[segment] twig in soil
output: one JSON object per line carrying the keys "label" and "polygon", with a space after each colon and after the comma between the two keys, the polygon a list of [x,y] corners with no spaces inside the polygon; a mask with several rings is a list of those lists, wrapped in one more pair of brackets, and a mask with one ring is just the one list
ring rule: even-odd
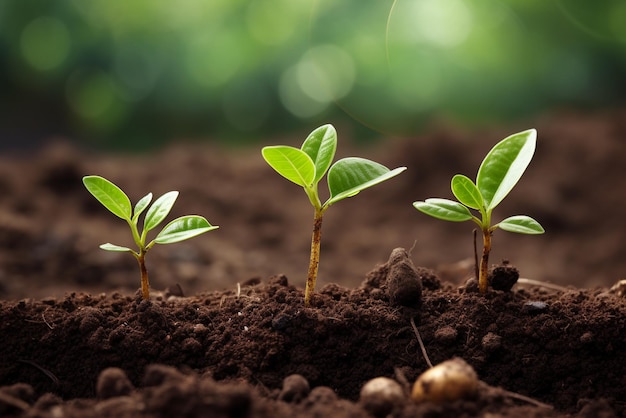
{"label": "twig in soil", "polygon": [[48,327],[51,331],[53,328],[47,321],[45,317],[45,312],[42,313],[42,318],[44,322]]}
{"label": "twig in soil", "polygon": [[59,380],[53,373],[46,369],[40,366],[34,362],[29,360],[20,359],[16,360],[21,363],[29,365],[36,368],[44,374],[53,382],[56,387],[60,386],[60,382]]}
{"label": "twig in soil", "polygon": [[538,286],[558,291],[563,291],[563,292],[567,291],[567,288],[555,284],[544,282],[537,280],[525,278],[519,278],[516,283],[522,284]]}
{"label": "twig in soil", "polygon": [[410,321],[411,324],[421,349],[422,353],[429,368],[432,368],[433,366],[428,356],[426,349],[422,340],[419,332],[416,326],[413,318],[411,318]]}

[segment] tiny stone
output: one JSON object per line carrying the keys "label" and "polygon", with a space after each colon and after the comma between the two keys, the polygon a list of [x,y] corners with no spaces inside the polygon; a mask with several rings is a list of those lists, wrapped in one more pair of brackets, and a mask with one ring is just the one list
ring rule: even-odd
{"label": "tiny stone", "polygon": [[359,401],[362,405],[364,409],[376,417],[384,417],[391,413],[395,406],[403,403],[405,398],[404,392],[402,386],[394,380],[384,377],[377,377],[367,382],[361,389]]}
{"label": "tiny stone", "polygon": [[322,404],[326,404],[326,405],[334,403],[338,398],[336,394],[330,387],[324,386],[319,386],[312,389],[307,399],[307,404],[313,405]]}
{"label": "tiny stone", "polygon": [[112,367],[103,370],[100,374],[97,381],[96,390],[98,398],[103,399],[108,399],[113,397],[129,395],[133,389],[133,386],[126,374],[122,369]]}
{"label": "tiny stone", "polygon": [[491,353],[497,351],[501,347],[502,343],[502,337],[494,333],[488,332],[482,339],[481,343],[482,347],[486,352]]}
{"label": "tiny stone", "polygon": [[535,314],[540,313],[546,310],[547,310],[548,306],[547,303],[539,301],[531,301],[525,303],[522,308],[522,313]]}
{"label": "tiny stone", "polygon": [[286,377],[283,381],[282,389],[279,395],[279,400],[287,402],[299,403],[309,395],[310,391],[310,386],[307,380],[302,375],[294,374]]}
{"label": "tiny stone", "polygon": [[588,344],[594,341],[595,337],[594,333],[589,331],[582,334],[579,339],[581,343],[586,344]]}
{"label": "tiny stone", "polygon": [[449,343],[455,341],[458,335],[457,330],[450,326],[444,326],[444,327],[437,329],[434,334],[434,338],[439,342],[444,343]]}

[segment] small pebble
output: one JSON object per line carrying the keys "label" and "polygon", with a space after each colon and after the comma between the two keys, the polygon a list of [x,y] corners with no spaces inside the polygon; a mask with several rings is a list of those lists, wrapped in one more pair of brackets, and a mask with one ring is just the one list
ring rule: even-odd
{"label": "small pebble", "polygon": [[414,385],[411,396],[416,402],[430,402],[438,404],[442,404],[464,398],[473,396],[477,393],[479,381],[476,373],[472,367],[461,358],[453,358],[453,359],[445,361],[427,370],[419,376]]}
{"label": "small pebble", "polygon": [[405,395],[401,385],[394,380],[384,377],[377,377],[367,382],[361,389],[359,401],[365,410],[376,417],[384,417],[391,413],[395,405],[404,403]]}
{"label": "small pebble", "polygon": [[444,343],[449,343],[453,342],[457,339],[458,333],[456,329],[450,326],[444,326],[444,327],[437,329],[434,334],[434,338],[439,342]]}
{"label": "small pebble", "polygon": [[502,345],[502,337],[492,332],[488,332],[482,339],[481,344],[482,348],[488,353],[492,353],[498,350]]}
{"label": "small pebble", "polygon": [[120,396],[126,396],[130,394],[134,387],[123,370],[119,368],[111,367],[103,370],[100,374],[97,381],[96,392],[99,399],[107,399]]}
{"label": "small pebble", "polygon": [[283,381],[282,389],[279,395],[279,400],[286,402],[299,403],[309,395],[310,391],[310,385],[306,378],[298,374],[294,374],[286,377]]}
{"label": "small pebble", "polygon": [[533,314],[541,313],[547,310],[548,306],[548,304],[544,302],[538,301],[529,301],[531,302],[526,302],[522,307],[522,313]]}

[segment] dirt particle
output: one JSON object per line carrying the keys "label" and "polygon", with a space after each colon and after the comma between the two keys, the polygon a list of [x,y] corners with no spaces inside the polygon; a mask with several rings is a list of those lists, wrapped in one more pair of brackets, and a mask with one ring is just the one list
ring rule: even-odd
{"label": "dirt particle", "polygon": [[288,286],[288,277],[282,274],[281,274],[273,276],[268,279],[268,284],[273,285],[284,286]]}
{"label": "dirt particle", "polygon": [[482,348],[488,353],[492,353],[496,351],[501,348],[502,344],[502,337],[494,333],[489,332],[482,338],[481,343]]}
{"label": "dirt particle", "polygon": [[319,386],[312,389],[307,398],[306,401],[307,404],[314,405],[318,404],[327,405],[334,403],[338,398],[336,394],[330,387],[324,386]]}
{"label": "dirt particle", "polygon": [[133,386],[123,369],[111,367],[103,370],[98,377],[96,388],[97,397],[101,399],[107,399],[120,396],[126,396],[130,394],[133,389]]}
{"label": "dirt particle", "polygon": [[519,277],[519,273],[518,269],[513,266],[509,265],[508,262],[503,262],[503,264],[493,268],[488,277],[488,281],[491,287],[495,290],[506,291],[510,291],[512,287],[516,284]]}
{"label": "dirt particle", "polygon": [[421,279],[418,273],[404,248],[397,248],[392,251],[388,261],[388,272],[386,281],[387,291],[391,304],[412,307],[416,307],[421,303],[422,285]]}
{"label": "dirt particle", "polygon": [[187,338],[183,341],[182,346],[182,350],[189,353],[197,353],[201,352],[202,348],[202,345],[197,339],[193,338]]}
{"label": "dirt particle", "polygon": [[308,381],[302,375],[294,374],[286,377],[283,381],[282,389],[279,395],[279,400],[292,403],[299,403],[309,395],[310,391],[310,386]]}
{"label": "dirt particle", "polygon": [[593,332],[588,331],[588,332],[583,333],[580,337],[580,342],[584,344],[588,344],[593,342],[595,338],[595,336]]}
{"label": "dirt particle", "polygon": [[434,337],[437,342],[444,343],[449,343],[453,342],[457,339],[458,333],[456,329],[450,326],[445,326],[435,330]]}

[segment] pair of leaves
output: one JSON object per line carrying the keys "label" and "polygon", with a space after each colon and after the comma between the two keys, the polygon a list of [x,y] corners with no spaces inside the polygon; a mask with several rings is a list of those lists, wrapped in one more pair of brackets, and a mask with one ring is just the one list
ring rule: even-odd
{"label": "pair of leaves", "polygon": [[383,165],[367,159],[356,157],[344,158],[332,164],[337,145],[337,135],[333,125],[327,124],[316,129],[307,137],[300,149],[289,146],[267,146],[262,149],[263,158],[272,168],[285,178],[302,187],[317,198],[317,185],[328,171],[327,181],[331,197],[319,208],[325,208],[343,199],[354,196],[363,190],[394,177],[407,168],[402,166],[391,171]]}
{"label": "pair of leaves", "polygon": [[[166,193],[160,197],[150,206],[152,199],[152,193],[149,193],[138,201],[133,210],[130,200],[126,194],[115,184],[100,176],[86,176],[82,179],[86,188],[104,207],[136,229],[140,215],[147,209],[144,221],[142,236],[137,243],[140,247],[144,246],[145,234],[162,223],[170,212],[178,196],[178,191],[173,191]],[[168,244],[183,241],[219,227],[210,225],[206,218],[196,215],[188,215],[176,219],[167,224],[159,233],[153,242],[157,244]],[[102,245],[100,248],[111,251],[133,251],[128,248],[108,243]]]}
{"label": "pair of leaves", "polygon": [[[428,199],[423,202],[414,202],[414,206],[419,210],[429,215],[440,219],[457,222],[472,220],[476,222],[484,229],[490,228],[489,224],[492,210],[507,196],[520,179],[532,159],[536,146],[536,130],[532,129],[509,136],[502,140],[492,148],[483,161],[478,171],[476,182],[465,176],[458,174],[453,177],[451,183],[452,192],[459,202],[446,199]],[[536,220],[524,215],[519,215],[504,219],[492,228],[499,227],[505,231],[527,234],[540,234],[545,231]],[[474,217],[469,209],[473,209],[481,212],[482,220]]]}

